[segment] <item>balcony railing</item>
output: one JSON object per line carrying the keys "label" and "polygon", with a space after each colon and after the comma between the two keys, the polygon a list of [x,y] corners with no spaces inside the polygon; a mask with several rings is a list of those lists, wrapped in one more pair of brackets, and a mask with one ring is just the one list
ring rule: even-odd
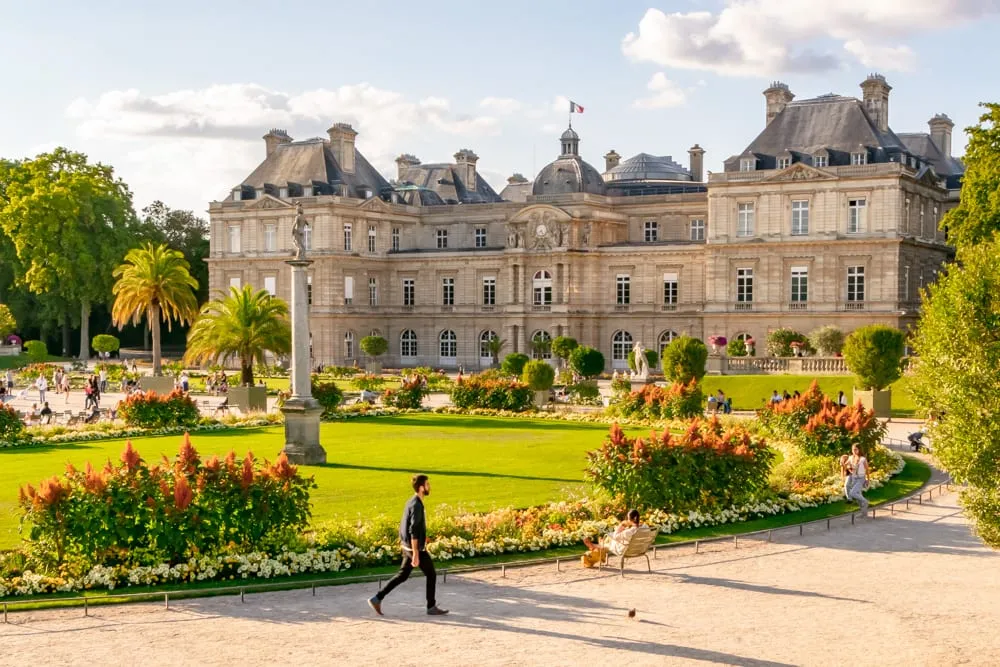
{"label": "balcony railing", "polygon": [[551,305],[535,304],[531,305],[531,312],[551,312]]}
{"label": "balcony railing", "polygon": [[495,308],[495,305],[481,305],[480,307],[480,311],[483,312],[494,312]]}
{"label": "balcony railing", "polygon": [[841,310],[846,311],[866,311],[866,303],[863,301],[849,301],[841,304]]}
{"label": "balcony railing", "polygon": [[453,306],[455,305],[447,304],[445,305],[441,305],[440,309],[442,313],[443,312],[453,312],[455,307]]}
{"label": "balcony railing", "polygon": [[807,310],[807,302],[802,301],[798,302],[791,302],[787,304],[788,310],[791,311],[803,311]]}
{"label": "balcony railing", "polygon": [[753,310],[753,302],[736,302],[733,306],[733,310],[737,312],[748,312]]}
{"label": "balcony railing", "polygon": [[677,304],[663,304],[660,309],[664,312],[673,312],[677,310]]}
{"label": "balcony railing", "polygon": [[630,308],[629,304],[616,304],[615,307],[615,311],[618,312],[629,312]]}

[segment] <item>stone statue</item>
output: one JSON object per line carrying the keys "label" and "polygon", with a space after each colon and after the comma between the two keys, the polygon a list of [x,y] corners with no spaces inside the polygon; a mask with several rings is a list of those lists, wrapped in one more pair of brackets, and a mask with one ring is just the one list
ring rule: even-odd
{"label": "stone statue", "polygon": [[561,223],[558,228],[558,241],[557,245],[560,247],[568,246],[570,239],[570,225],[567,223]]}
{"label": "stone statue", "polygon": [[518,239],[518,235],[513,225],[507,225],[507,229],[508,235],[507,243],[508,247],[513,248],[517,248]]}
{"label": "stone statue", "polygon": [[636,369],[635,376],[639,379],[644,380],[648,379],[649,372],[648,361],[646,357],[645,350],[640,341],[637,341],[634,346],[632,351],[634,356]]}
{"label": "stone statue", "polygon": [[585,247],[589,246],[590,242],[591,227],[591,223],[587,223],[583,228],[581,234],[581,246]]}
{"label": "stone statue", "polygon": [[293,243],[296,249],[296,259],[305,259],[307,250],[305,237],[309,224],[306,220],[301,203],[297,205],[296,214],[292,229],[292,237]]}

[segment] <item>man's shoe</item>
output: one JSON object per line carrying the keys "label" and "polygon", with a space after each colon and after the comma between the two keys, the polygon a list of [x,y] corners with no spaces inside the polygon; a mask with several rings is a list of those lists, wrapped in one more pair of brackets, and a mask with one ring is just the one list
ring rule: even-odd
{"label": "man's shoe", "polygon": [[436,606],[427,609],[427,615],[435,616],[439,616],[448,615],[449,611]]}
{"label": "man's shoe", "polygon": [[377,615],[382,616],[384,615],[381,609],[381,602],[376,595],[367,600],[369,606],[375,611]]}

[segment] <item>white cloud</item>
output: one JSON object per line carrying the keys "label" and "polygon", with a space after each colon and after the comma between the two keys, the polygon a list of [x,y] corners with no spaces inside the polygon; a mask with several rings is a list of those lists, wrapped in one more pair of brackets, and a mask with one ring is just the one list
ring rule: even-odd
{"label": "white cloud", "polygon": [[487,97],[480,101],[480,107],[488,110],[494,113],[502,115],[507,115],[515,113],[521,110],[524,106],[521,102],[513,98],[497,97]]}
{"label": "white cloud", "polygon": [[914,63],[914,55],[909,47],[898,42],[917,33],[971,21],[1000,11],[999,0],[848,0],[826,1],[784,0],[728,0],[720,12],[699,11],[668,14],[658,9],[648,9],[639,24],[637,32],[627,34],[622,43],[623,53],[635,62],[648,62],[667,67],[702,70],[733,76],[757,76],[784,73],[829,71],[853,61],[887,70],[910,68]]}
{"label": "white cloud", "polygon": [[669,108],[683,105],[687,99],[687,93],[673,81],[667,78],[664,72],[657,72],[652,77],[646,87],[652,94],[647,97],[634,100],[633,107],[643,109],[658,109]]}

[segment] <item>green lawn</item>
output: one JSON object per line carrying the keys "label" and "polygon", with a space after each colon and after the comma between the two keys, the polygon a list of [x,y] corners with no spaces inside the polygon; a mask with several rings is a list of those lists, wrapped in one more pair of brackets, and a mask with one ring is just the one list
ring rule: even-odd
{"label": "green lawn", "polygon": [[[27,354],[23,354],[15,356],[0,356],[0,370],[5,370],[9,368],[16,369],[32,363]],[[56,356],[49,355],[46,360],[47,363],[67,363],[75,360]]]}
{"label": "green lawn", "polygon": [[[815,378],[824,393],[834,398],[843,390],[852,401],[854,382],[853,376],[824,376],[814,377],[803,375],[728,375],[724,376],[704,376],[703,389],[706,395],[722,389],[726,396],[732,398],[734,410],[750,410],[759,408],[769,399],[773,390],[792,393],[797,390],[803,393]],[[916,407],[907,388],[907,379],[903,378],[892,385],[892,406],[894,416],[909,416],[915,413]]]}
{"label": "green lawn", "polygon": [[[555,421],[420,414],[395,417],[361,418],[321,425],[321,438],[330,460],[327,466],[306,468],[320,486],[312,492],[314,521],[363,518],[382,513],[394,517],[412,492],[408,483],[413,473],[424,472],[431,476],[433,493],[428,500],[430,513],[456,512],[461,509],[480,511],[507,506],[528,506],[555,500],[586,490],[583,482],[584,452],[600,445],[608,426]],[[117,460],[125,443],[121,440],[0,450],[0,549],[13,547],[19,542],[16,501],[19,486],[61,473],[68,462],[79,468],[89,461],[98,467],[108,459]],[[272,428],[195,434],[191,440],[200,453],[225,455],[233,447],[241,457],[250,448],[256,456],[274,458],[283,446],[283,428]],[[134,446],[147,461],[176,453],[181,436],[133,439]]]}

